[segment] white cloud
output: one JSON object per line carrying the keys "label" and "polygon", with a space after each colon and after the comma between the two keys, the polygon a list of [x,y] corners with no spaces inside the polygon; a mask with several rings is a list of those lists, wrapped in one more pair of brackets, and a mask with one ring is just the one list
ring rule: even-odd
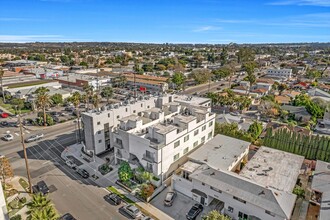
{"label": "white cloud", "polygon": [[330,7],[330,1],[328,0],[286,0],[282,1],[277,1],[269,3],[267,4],[272,5],[290,5],[307,6],[317,6],[326,7]]}
{"label": "white cloud", "polygon": [[205,32],[210,31],[222,29],[220,27],[212,26],[202,26],[204,27],[200,27],[198,28],[193,30],[193,32]]}

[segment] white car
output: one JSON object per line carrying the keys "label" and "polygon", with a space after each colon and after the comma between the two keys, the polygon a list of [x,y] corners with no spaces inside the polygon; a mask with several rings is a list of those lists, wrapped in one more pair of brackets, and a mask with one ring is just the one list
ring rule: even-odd
{"label": "white car", "polygon": [[72,160],[68,159],[65,161],[65,162],[67,166],[68,166],[73,169],[76,169],[76,165]]}
{"label": "white car", "polygon": [[25,140],[26,144],[27,143],[39,140],[43,138],[44,136],[45,135],[41,133],[39,134],[33,135],[26,139]]}
{"label": "white car", "polygon": [[12,141],[13,139],[13,135],[11,134],[6,134],[3,138],[3,140],[8,141]]}

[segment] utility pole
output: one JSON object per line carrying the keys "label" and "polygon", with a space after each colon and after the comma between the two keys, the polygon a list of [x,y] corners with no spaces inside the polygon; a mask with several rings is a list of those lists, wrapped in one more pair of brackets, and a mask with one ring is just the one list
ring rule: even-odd
{"label": "utility pole", "polygon": [[22,125],[21,116],[20,111],[18,115],[19,120],[20,132],[21,137],[21,141],[23,148],[25,162],[27,173],[28,180],[29,186],[29,192],[32,193],[32,188],[30,172],[29,168],[27,155],[26,148],[24,140]]}

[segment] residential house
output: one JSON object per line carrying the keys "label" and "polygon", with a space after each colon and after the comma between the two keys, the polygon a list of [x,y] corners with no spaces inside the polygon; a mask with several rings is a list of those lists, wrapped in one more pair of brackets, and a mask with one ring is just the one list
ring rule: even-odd
{"label": "residential house", "polygon": [[298,106],[284,105],[280,107],[282,108],[280,109],[288,111],[290,115],[291,114],[294,115],[295,120],[298,121],[303,122],[307,122],[311,120],[311,116],[309,112],[308,112],[304,106]]}

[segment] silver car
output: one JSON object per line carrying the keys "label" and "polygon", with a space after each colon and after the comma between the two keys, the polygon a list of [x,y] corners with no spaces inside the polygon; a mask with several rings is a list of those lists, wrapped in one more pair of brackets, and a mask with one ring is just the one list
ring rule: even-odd
{"label": "silver car", "polygon": [[13,139],[13,135],[11,134],[6,134],[3,138],[3,140],[8,141],[12,141]]}
{"label": "silver car", "polygon": [[44,134],[40,133],[40,134],[33,135],[26,139],[25,140],[26,144],[27,143],[39,140],[44,137]]}
{"label": "silver car", "polygon": [[142,213],[136,206],[132,205],[127,205],[122,208],[124,212],[125,212],[134,219],[139,218],[143,217],[142,216]]}

